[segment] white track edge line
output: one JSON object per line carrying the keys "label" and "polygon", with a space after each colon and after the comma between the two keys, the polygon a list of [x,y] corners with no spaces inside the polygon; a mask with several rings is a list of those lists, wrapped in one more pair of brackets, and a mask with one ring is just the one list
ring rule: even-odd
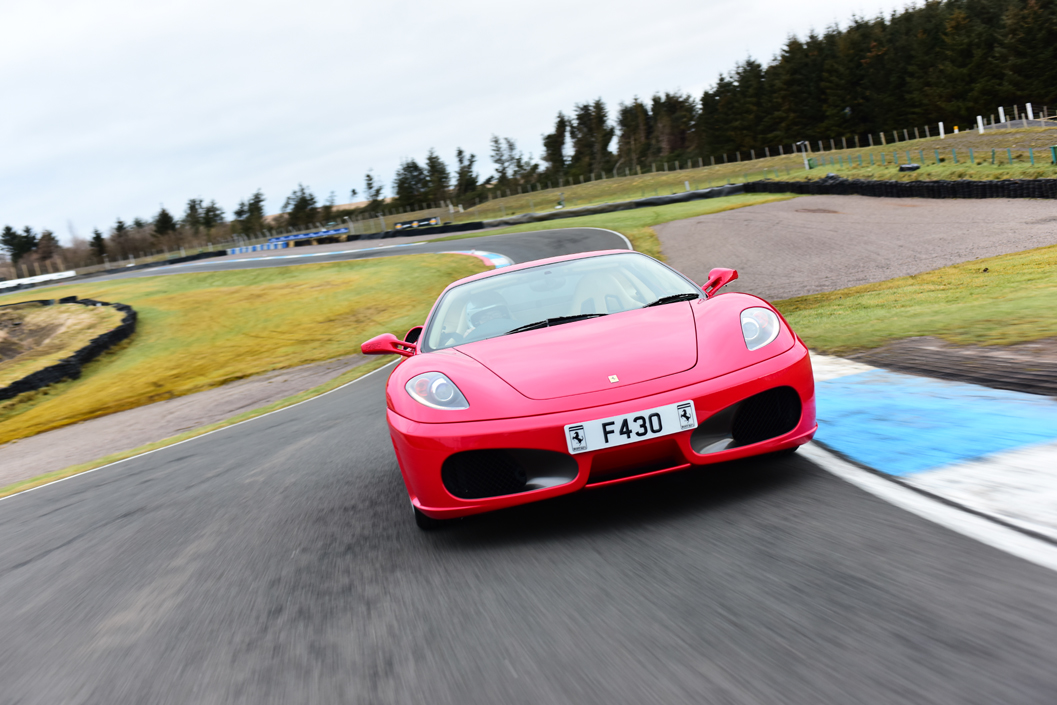
{"label": "white track edge line", "polygon": [[801,447],[801,455],[823,469],[873,495],[903,509],[956,532],[1045,568],[1057,571],[1057,546],[1044,542],[1020,532],[928,497],[849,463],[812,442]]}
{"label": "white track edge line", "polygon": [[129,461],[154,453],[172,448],[182,444],[198,440],[213,434],[278,413],[286,411],[300,405],[308,403],[345,388],[389,367],[399,361],[395,360],[364,375],[326,392],[279,409],[217,429],[165,446],[131,456],[111,463],[62,478],[0,498],[0,502],[69,480],[77,478]]}
{"label": "white track edge line", "polygon": [[581,226],[577,228],[565,228],[568,229],[594,229],[612,233],[621,238],[626,244],[628,250],[635,251],[634,247],[628,238],[622,234],[616,231],[610,229],[591,226]]}

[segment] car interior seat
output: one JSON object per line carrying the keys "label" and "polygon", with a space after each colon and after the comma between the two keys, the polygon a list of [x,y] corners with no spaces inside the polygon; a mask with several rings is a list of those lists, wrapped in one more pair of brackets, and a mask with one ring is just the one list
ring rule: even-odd
{"label": "car interior seat", "polygon": [[619,312],[640,307],[627,294],[623,287],[613,275],[606,273],[595,273],[584,276],[576,286],[568,315],[575,315],[597,313],[606,314]]}

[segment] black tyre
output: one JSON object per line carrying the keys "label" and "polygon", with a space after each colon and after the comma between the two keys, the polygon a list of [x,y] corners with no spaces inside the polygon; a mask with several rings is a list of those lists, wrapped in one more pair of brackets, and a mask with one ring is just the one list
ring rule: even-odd
{"label": "black tyre", "polygon": [[421,512],[418,508],[413,506],[415,521],[419,529],[426,531],[435,530],[446,525],[445,521],[432,518]]}

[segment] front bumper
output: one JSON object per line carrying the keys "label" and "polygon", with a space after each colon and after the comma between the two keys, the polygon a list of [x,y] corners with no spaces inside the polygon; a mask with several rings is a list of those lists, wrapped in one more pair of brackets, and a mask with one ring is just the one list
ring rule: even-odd
{"label": "front bumper", "polygon": [[[388,409],[388,420],[396,454],[412,503],[426,515],[439,519],[459,517],[536,501],[591,487],[792,448],[810,440],[817,429],[813,377],[807,349],[799,341],[788,351],[759,363],[718,378],[663,391],[649,396],[588,409],[511,419],[440,424],[426,424],[412,421]],[[618,415],[692,399],[699,422],[759,392],[782,386],[790,387],[798,393],[803,408],[799,422],[790,432],[761,442],[706,454],[697,453],[690,445],[691,430],[616,448],[572,455],[578,467],[575,479],[560,485],[483,499],[462,499],[452,495],[441,480],[441,468],[447,457],[462,451],[486,449],[540,449],[568,454],[564,428],[567,424]]]}

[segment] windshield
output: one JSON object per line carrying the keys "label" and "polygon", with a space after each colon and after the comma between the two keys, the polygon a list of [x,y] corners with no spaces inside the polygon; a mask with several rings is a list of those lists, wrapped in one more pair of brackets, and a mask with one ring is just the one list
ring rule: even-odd
{"label": "windshield", "polygon": [[690,298],[701,293],[694,284],[664,265],[648,257],[634,253],[621,253],[567,261],[515,271],[471,282],[452,288],[444,295],[428,324],[422,351],[436,350],[504,335],[517,329],[539,323],[541,327],[574,321],[582,317],[612,314],[644,307],[670,296]]}

